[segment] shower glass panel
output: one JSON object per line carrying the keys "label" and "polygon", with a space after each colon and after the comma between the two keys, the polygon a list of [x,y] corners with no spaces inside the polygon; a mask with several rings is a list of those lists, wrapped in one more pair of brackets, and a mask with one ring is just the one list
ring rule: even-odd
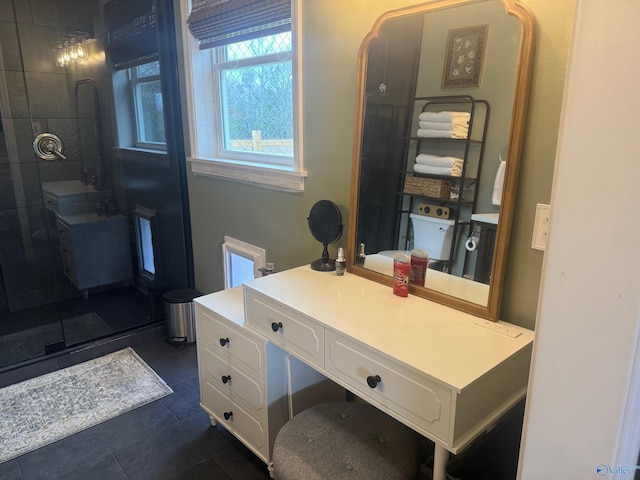
{"label": "shower glass panel", "polygon": [[[113,310],[116,303],[127,305],[128,311],[144,320],[146,315],[145,297],[131,287],[132,267],[126,200],[117,173],[108,169],[114,136],[104,116],[99,99],[107,94],[110,79],[104,56],[104,31],[100,0],[7,0],[0,3],[0,368],[61,350],[69,346],[106,336],[131,326]],[[33,151],[34,138],[45,131],[61,138],[63,155],[51,160],[42,160]],[[109,314],[118,319],[115,324],[109,321]]]}

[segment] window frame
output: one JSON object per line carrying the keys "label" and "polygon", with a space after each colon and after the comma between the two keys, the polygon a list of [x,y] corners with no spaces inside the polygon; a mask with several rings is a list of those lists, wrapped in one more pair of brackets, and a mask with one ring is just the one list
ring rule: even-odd
{"label": "window frame", "polygon": [[[157,260],[160,258],[158,229],[157,220],[157,212],[141,205],[135,205],[133,212],[133,219],[136,242],[136,249],[138,265],[138,272],[139,276],[151,282],[160,276],[160,266]],[[146,254],[144,238],[139,220],[145,220],[149,223],[149,227],[151,246],[151,258],[154,268],[153,272],[147,270],[145,264],[148,257],[144,255]]]}
{"label": "window frame", "polygon": [[224,281],[225,289],[232,288],[241,284],[233,282],[234,274],[233,261],[235,255],[253,263],[253,278],[258,278],[261,274],[261,270],[266,266],[266,252],[264,248],[253,245],[226,235],[222,246],[223,266]]}
{"label": "window frame", "polygon": [[[143,112],[141,96],[137,94],[137,88],[142,84],[154,82],[160,82],[160,87],[162,82],[160,74],[144,76],[133,75],[132,70],[136,69],[140,66],[135,66],[126,69],[128,82],[132,113],[135,127],[135,138],[133,143],[135,148],[162,151],[166,151],[166,126],[164,123],[164,97],[162,97],[163,105],[163,125],[165,132],[165,142],[151,142],[140,139],[144,130],[144,119],[139,112]],[[158,62],[160,60],[153,60],[149,63]]]}
{"label": "window frame", "polygon": [[243,151],[231,150],[224,147],[225,127],[222,117],[223,103],[223,97],[221,76],[222,72],[243,68],[270,65],[285,61],[289,61],[293,67],[291,51],[282,52],[235,60],[222,59],[225,47],[216,47],[213,52],[214,58],[213,70],[214,68],[213,83],[214,95],[219,101],[216,105],[216,115],[218,135],[213,138],[215,152],[217,158],[226,158],[238,161],[248,161],[262,164],[288,166],[292,165],[295,152],[292,156],[260,154]]}
{"label": "window frame", "polygon": [[288,191],[303,191],[306,173],[303,163],[303,139],[302,124],[303,112],[302,99],[301,36],[300,32],[301,0],[291,0],[292,19],[291,24],[292,45],[290,55],[293,78],[292,98],[293,102],[293,135],[294,145],[293,156],[288,164],[267,162],[264,155],[241,154],[219,148],[222,138],[212,138],[211,131],[220,131],[220,107],[213,89],[218,87],[215,49],[199,50],[197,42],[187,29],[185,23],[189,13],[188,1],[181,2],[182,36],[184,49],[186,98],[189,136],[187,160],[192,174],[243,182]]}
{"label": "window frame", "polygon": [[[167,142],[163,143],[140,142],[138,136],[138,122],[136,110],[136,99],[133,91],[134,87],[132,82],[134,79],[129,70],[138,66],[134,65],[111,72],[111,83],[113,90],[113,103],[115,115],[115,126],[117,137],[114,151],[120,159],[148,162],[156,165],[169,166],[168,147]],[[166,141],[168,133],[167,125],[165,93],[163,85],[163,76],[161,72],[158,78],[160,82],[163,104],[163,117]],[[150,63],[161,60],[156,57],[140,64]]]}

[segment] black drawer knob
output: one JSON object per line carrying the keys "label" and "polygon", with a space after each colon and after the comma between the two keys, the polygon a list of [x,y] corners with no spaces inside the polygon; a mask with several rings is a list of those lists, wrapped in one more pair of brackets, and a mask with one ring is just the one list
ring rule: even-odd
{"label": "black drawer knob", "polygon": [[283,326],[282,322],[273,322],[271,325],[272,330],[275,332],[276,332],[283,327]]}
{"label": "black drawer knob", "polygon": [[231,379],[231,376],[229,375],[223,375],[221,378],[221,379],[224,384],[228,383]]}
{"label": "black drawer knob", "polygon": [[382,378],[378,375],[373,376],[373,375],[367,377],[367,383],[370,388],[376,388],[379,382],[380,383]]}
{"label": "black drawer knob", "polygon": [[224,412],[223,415],[226,421],[227,419],[227,421],[233,416],[233,412],[231,411],[227,412]]}
{"label": "black drawer knob", "polygon": [[221,346],[223,346],[223,347],[229,343],[229,338],[220,338],[219,341]]}

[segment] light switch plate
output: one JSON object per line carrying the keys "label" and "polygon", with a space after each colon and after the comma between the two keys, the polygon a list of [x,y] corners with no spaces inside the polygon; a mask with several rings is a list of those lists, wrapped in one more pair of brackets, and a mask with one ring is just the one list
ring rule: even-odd
{"label": "light switch plate", "polygon": [[550,215],[550,205],[537,203],[534,224],[531,247],[538,250],[545,250],[549,233]]}

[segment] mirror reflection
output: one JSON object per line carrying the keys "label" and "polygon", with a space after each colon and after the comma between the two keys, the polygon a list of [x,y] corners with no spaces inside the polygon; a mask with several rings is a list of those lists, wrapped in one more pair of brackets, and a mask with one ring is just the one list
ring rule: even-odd
{"label": "mirror reflection", "polygon": [[413,279],[413,292],[428,297],[434,292],[488,309],[491,288],[497,286],[494,256],[506,255],[507,234],[502,245],[495,242],[500,227],[509,229],[514,194],[504,182],[508,169],[515,170],[522,131],[513,132],[515,119],[524,113],[514,107],[525,62],[521,55],[522,26],[519,18],[507,14],[505,7],[513,8],[512,1],[471,2],[458,7],[443,7],[433,4],[413,8],[410,14],[391,13],[368,41],[360,66],[366,68],[361,87],[362,117],[355,131],[361,133],[354,157],[354,179],[351,211],[357,216],[350,224],[350,251],[355,273],[371,276],[369,272],[392,276],[394,254],[400,251],[429,256],[424,286],[420,275]]}
{"label": "mirror reflection", "polygon": [[87,184],[91,184],[97,189],[105,188],[106,177],[105,173],[104,156],[99,98],[95,81],[91,79],[76,80],[74,93],[75,99],[78,134],[83,181]]}

